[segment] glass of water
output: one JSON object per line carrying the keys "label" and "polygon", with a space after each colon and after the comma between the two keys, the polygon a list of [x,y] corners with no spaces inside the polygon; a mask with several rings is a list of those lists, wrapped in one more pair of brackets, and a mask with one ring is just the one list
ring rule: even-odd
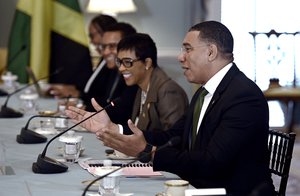
{"label": "glass of water", "polygon": [[104,160],[103,163],[103,167],[101,167],[101,172],[99,175],[101,176],[109,173],[110,172],[114,172],[109,175],[103,178],[100,182],[99,189],[98,191],[101,196],[114,196],[118,194],[119,192],[120,182],[120,178],[121,172],[120,168],[116,166],[112,166],[112,161],[110,160]]}
{"label": "glass of water", "polygon": [[81,148],[81,144],[83,137],[78,135],[76,135],[75,136],[74,131],[70,130],[71,131],[68,131],[66,136],[61,136],[59,139],[59,141],[63,143],[63,154],[64,158],[67,162],[71,162],[73,163],[77,161],[79,157]]}

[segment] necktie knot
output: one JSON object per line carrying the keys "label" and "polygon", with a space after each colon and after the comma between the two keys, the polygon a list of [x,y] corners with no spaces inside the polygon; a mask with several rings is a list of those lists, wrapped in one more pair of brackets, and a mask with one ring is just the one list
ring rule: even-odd
{"label": "necktie knot", "polygon": [[208,93],[208,91],[203,87],[202,91],[200,93],[199,97],[200,99],[204,99],[204,98]]}

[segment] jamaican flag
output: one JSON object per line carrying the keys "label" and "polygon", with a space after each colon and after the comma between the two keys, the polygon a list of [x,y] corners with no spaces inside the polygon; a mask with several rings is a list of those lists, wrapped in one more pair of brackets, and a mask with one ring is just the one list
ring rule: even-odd
{"label": "jamaican flag", "polygon": [[79,4],[77,0],[19,0],[17,4],[9,41],[8,50],[7,69],[18,76],[20,83],[27,83],[29,78],[26,72],[26,66],[30,66],[38,79],[46,76],[63,67],[61,72],[49,78],[51,83],[61,83],[74,84],[82,89],[92,72],[91,60],[88,45],[88,39],[85,31],[84,20]]}

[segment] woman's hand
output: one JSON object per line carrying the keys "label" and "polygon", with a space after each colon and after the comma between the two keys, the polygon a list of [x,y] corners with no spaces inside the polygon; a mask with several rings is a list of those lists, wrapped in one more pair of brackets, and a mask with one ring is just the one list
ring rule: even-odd
{"label": "woman's hand", "polygon": [[96,133],[98,139],[102,141],[104,145],[110,147],[123,153],[129,156],[137,157],[139,153],[143,151],[145,148],[147,143],[144,137],[143,132],[134,125],[131,120],[128,120],[128,125],[131,130],[132,130],[133,134],[131,135],[126,135],[120,134],[118,130],[114,129],[112,129],[109,127],[104,127],[98,131]]}
{"label": "woman's hand", "polygon": [[[88,119],[79,125],[81,126],[88,130],[92,132],[96,132],[101,129],[105,127],[111,127],[118,126],[111,122],[111,121],[108,115],[105,110],[103,110],[89,119]],[[72,106],[69,106],[65,112],[68,117],[71,118],[74,123],[77,123],[87,118],[96,112],[88,112],[82,109],[77,108]],[[93,97],[92,102],[92,104],[96,111],[99,111],[103,109],[95,100]]]}

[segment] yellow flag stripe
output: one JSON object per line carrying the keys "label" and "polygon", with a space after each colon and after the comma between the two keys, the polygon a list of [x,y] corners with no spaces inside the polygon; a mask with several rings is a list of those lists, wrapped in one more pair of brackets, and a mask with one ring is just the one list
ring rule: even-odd
{"label": "yellow flag stripe", "polygon": [[33,4],[32,0],[19,0],[16,7],[17,7],[17,9],[31,16],[32,14],[32,4]]}
{"label": "yellow flag stripe", "polygon": [[51,12],[52,0],[31,0],[34,1],[33,7],[32,5],[33,9],[31,20],[31,44],[30,61],[30,65],[35,74],[40,78],[48,75],[49,71],[50,50],[50,46],[51,40],[50,41],[51,23],[52,23],[51,18]]}
{"label": "yellow flag stripe", "polygon": [[19,0],[17,5],[17,9],[22,12],[23,12],[31,17],[31,30],[30,41],[31,39],[30,48],[30,65],[29,65],[38,78],[46,76],[49,72],[50,46],[50,32],[52,24],[51,19],[51,12],[52,0],[42,0],[44,1],[36,0]]}
{"label": "yellow flag stripe", "polygon": [[70,39],[83,45],[88,47],[88,39],[85,31],[83,15],[59,3],[54,3],[53,27],[52,25],[53,31],[54,31]]}

